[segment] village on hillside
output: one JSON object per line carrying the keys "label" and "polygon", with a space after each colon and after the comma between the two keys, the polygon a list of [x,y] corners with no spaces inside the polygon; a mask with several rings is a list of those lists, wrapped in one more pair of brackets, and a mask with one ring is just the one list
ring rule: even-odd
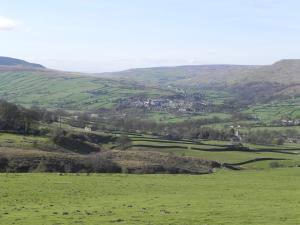
{"label": "village on hillside", "polygon": [[134,108],[139,108],[146,109],[150,111],[178,112],[179,113],[196,113],[207,112],[210,104],[204,100],[204,96],[200,94],[184,95],[179,94],[171,96],[164,97],[152,98],[141,96],[135,96],[133,97],[120,99],[117,104],[117,109]]}

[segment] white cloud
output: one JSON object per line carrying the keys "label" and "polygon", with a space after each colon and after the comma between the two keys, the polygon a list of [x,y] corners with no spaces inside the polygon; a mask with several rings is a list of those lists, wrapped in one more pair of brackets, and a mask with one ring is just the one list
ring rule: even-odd
{"label": "white cloud", "polygon": [[11,30],[15,28],[16,28],[17,24],[17,22],[9,18],[0,16],[0,31]]}

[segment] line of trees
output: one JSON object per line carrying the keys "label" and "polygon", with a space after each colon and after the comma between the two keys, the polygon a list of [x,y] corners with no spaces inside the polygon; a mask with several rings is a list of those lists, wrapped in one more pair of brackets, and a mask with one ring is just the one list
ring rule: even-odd
{"label": "line of trees", "polygon": [[54,122],[58,120],[58,117],[56,113],[35,107],[29,109],[7,102],[3,100],[0,100],[0,130],[11,131],[15,132],[28,134],[29,133],[35,133],[40,131],[35,128],[35,124],[40,121],[48,123]]}
{"label": "line of trees", "polygon": [[292,141],[293,140],[299,139],[300,136],[298,131],[294,129],[289,129],[284,131],[268,130],[261,130],[251,131],[244,134],[243,135],[243,141],[255,144],[269,145],[273,144],[282,145],[289,139]]}
{"label": "line of trees", "polygon": [[210,118],[190,121],[186,121],[175,123],[159,123],[147,120],[138,120],[135,118],[125,118],[112,121],[111,122],[112,125],[116,130],[128,132],[153,133],[151,134],[162,136],[166,138],[175,140],[178,139],[213,139],[226,140],[230,139],[231,135],[229,131],[210,128],[205,126],[206,125],[217,123],[224,122],[224,120],[217,117],[213,117],[215,118]]}

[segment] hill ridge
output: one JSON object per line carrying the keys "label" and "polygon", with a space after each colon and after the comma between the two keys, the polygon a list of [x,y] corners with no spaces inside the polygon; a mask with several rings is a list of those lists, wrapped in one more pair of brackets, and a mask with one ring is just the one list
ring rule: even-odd
{"label": "hill ridge", "polygon": [[27,62],[27,61],[15,58],[10,57],[0,56],[0,67],[11,68],[9,67],[16,68],[24,68],[41,69],[45,69],[47,68],[39,64]]}

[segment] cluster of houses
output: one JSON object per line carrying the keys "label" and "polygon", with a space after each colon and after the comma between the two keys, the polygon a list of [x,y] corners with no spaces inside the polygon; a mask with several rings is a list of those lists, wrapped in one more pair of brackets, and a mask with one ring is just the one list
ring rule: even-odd
{"label": "cluster of houses", "polygon": [[135,98],[131,98],[123,99],[119,100],[118,105],[119,108],[125,108],[130,107],[143,108],[151,110],[160,111],[175,111],[184,113],[185,112],[204,112],[208,105],[206,102],[198,100],[188,99],[161,98],[151,99],[145,99],[137,97],[133,97]]}
{"label": "cluster of houses", "polygon": [[290,120],[285,119],[281,120],[281,125],[286,126],[299,126],[300,124],[300,120]]}

